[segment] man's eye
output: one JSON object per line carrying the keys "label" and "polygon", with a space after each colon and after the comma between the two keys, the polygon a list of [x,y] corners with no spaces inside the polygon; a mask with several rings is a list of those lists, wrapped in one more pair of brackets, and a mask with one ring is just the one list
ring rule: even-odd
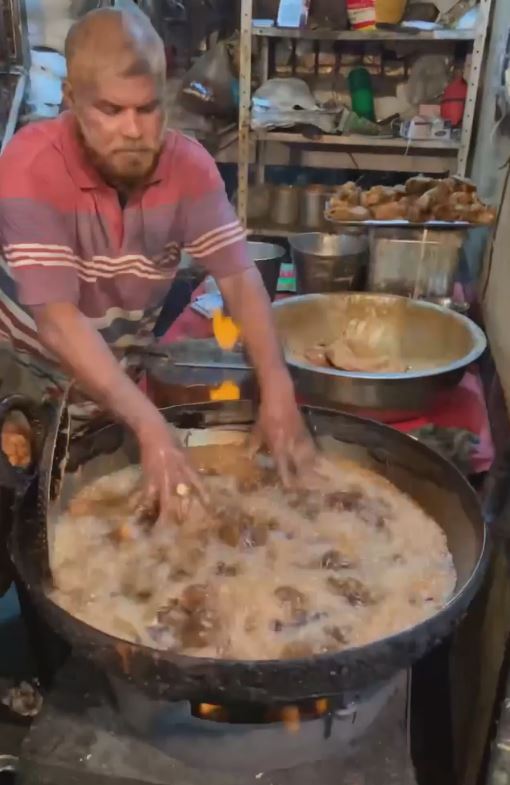
{"label": "man's eye", "polygon": [[101,110],[103,114],[110,116],[114,116],[118,114],[120,110],[119,107],[117,107],[109,105],[105,105],[100,107],[100,111]]}
{"label": "man's eye", "polygon": [[138,113],[141,114],[150,114],[154,112],[158,109],[160,105],[158,101],[138,108]]}

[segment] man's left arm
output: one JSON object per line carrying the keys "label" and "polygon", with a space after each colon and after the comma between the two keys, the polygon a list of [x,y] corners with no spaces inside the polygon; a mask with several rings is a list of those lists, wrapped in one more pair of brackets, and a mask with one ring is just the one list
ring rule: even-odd
{"label": "man's left arm", "polygon": [[315,452],[312,440],[305,426],[295,399],[294,387],[284,360],[273,322],[271,304],[258,270],[255,268],[221,279],[219,284],[223,297],[234,320],[241,328],[243,342],[257,373],[261,396],[256,436],[259,446],[264,443],[270,450],[276,462],[281,477],[285,484],[289,484],[293,474],[305,472],[314,461]]}
{"label": "man's left arm", "polygon": [[240,327],[243,341],[257,374],[261,395],[259,419],[259,434],[271,450],[278,464],[281,476],[286,480],[291,469],[299,469],[314,456],[312,441],[305,427],[296,402],[293,385],[285,363],[274,325],[270,301],[258,269],[250,258],[244,232],[227,197],[221,177],[213,160],[203,148],[197,146],[194,150],[197,173],[193,178],[193,184],[181,206],[181,217],[186,251],[201,263],[217,281],[231,316]]}
{"label": "man's left arm", "polygon": [[256,370],[262,394],[270,390],[278,382],[286,385],[288,394],[294,395],[291,380],[282,355],[273,323],[271,305],[259,272],[249,254],[245,232],[228,200],[223,181],[214,161],[204,148],[192,142],[187,154],[192,158],[188,165],[190,175],[179,210],[185,250],[214,277],[219,286],[230,313],[241,329],[245,345]]}
{"label": "man's left arm", "polygon": [[220,279],[218,284],[229,312],[236,324],[240,326],[242,339],[258,377],[262,398],[278,396],[282,393],[288,397],[294,397],[294,390],[288,369],[284,361],[281,348],[274,325],[271,304],[258,269],[254,264],[253,267],[236,274]]}

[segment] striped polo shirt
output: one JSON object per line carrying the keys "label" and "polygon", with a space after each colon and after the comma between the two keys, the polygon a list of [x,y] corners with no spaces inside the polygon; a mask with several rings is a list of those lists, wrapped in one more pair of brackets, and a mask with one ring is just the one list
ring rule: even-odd
{"label": "striped polo shirt", "polygon": [[196,259],[217,280],[251,268],[242,228],[228,200],[222,179],[213,160],[201,145],[177,132],[168,131],[156,170],[144,190],[133,195],[122,208],[116,191],[105,183],[88,160],[76,136],[74,116],[64,112],[58,119],[36,123],[17,133],[0,159],[0,241],[3,251],[0,273],[0,337],[10,342],[21,362],[52,372],[57,370],[50,354],[40,343],[29,307],[59,302],[72,302],[88,317],[109,345],[121,356],[126,349],[150,343],[154,326],[177,269],[182,249]]}

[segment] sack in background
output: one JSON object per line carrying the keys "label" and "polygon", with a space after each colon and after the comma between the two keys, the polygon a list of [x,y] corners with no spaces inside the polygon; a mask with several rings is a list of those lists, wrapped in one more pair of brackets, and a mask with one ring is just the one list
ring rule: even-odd
{"label": "sack in background", "polygon": [[228,117],[235,115],[237,107],[235,97],[235,80],[233,74],[227,46],[225,42],[220,42],[204,54],[192,67],[183,78],[180,96],[181,103],[187,110],[198,114]]}

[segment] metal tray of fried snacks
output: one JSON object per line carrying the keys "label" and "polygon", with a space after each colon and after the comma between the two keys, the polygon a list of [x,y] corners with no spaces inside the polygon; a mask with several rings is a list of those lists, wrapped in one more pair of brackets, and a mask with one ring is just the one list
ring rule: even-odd
{"label": "metal tray of fried snacks", "polygon": [[338,221],[328,217],[326,213],[325,218],[328,222],[337,226],[353,227],[358,228],[387,228],[420,229],[443,230],[441,231],[456,230],[468,230],[487,227],[490,225],[461,221],[445,221],[433,220],[425,222],[412,222],[408,220],[401,219],[389,220],[380,220],[370,219],[363,221]]}

